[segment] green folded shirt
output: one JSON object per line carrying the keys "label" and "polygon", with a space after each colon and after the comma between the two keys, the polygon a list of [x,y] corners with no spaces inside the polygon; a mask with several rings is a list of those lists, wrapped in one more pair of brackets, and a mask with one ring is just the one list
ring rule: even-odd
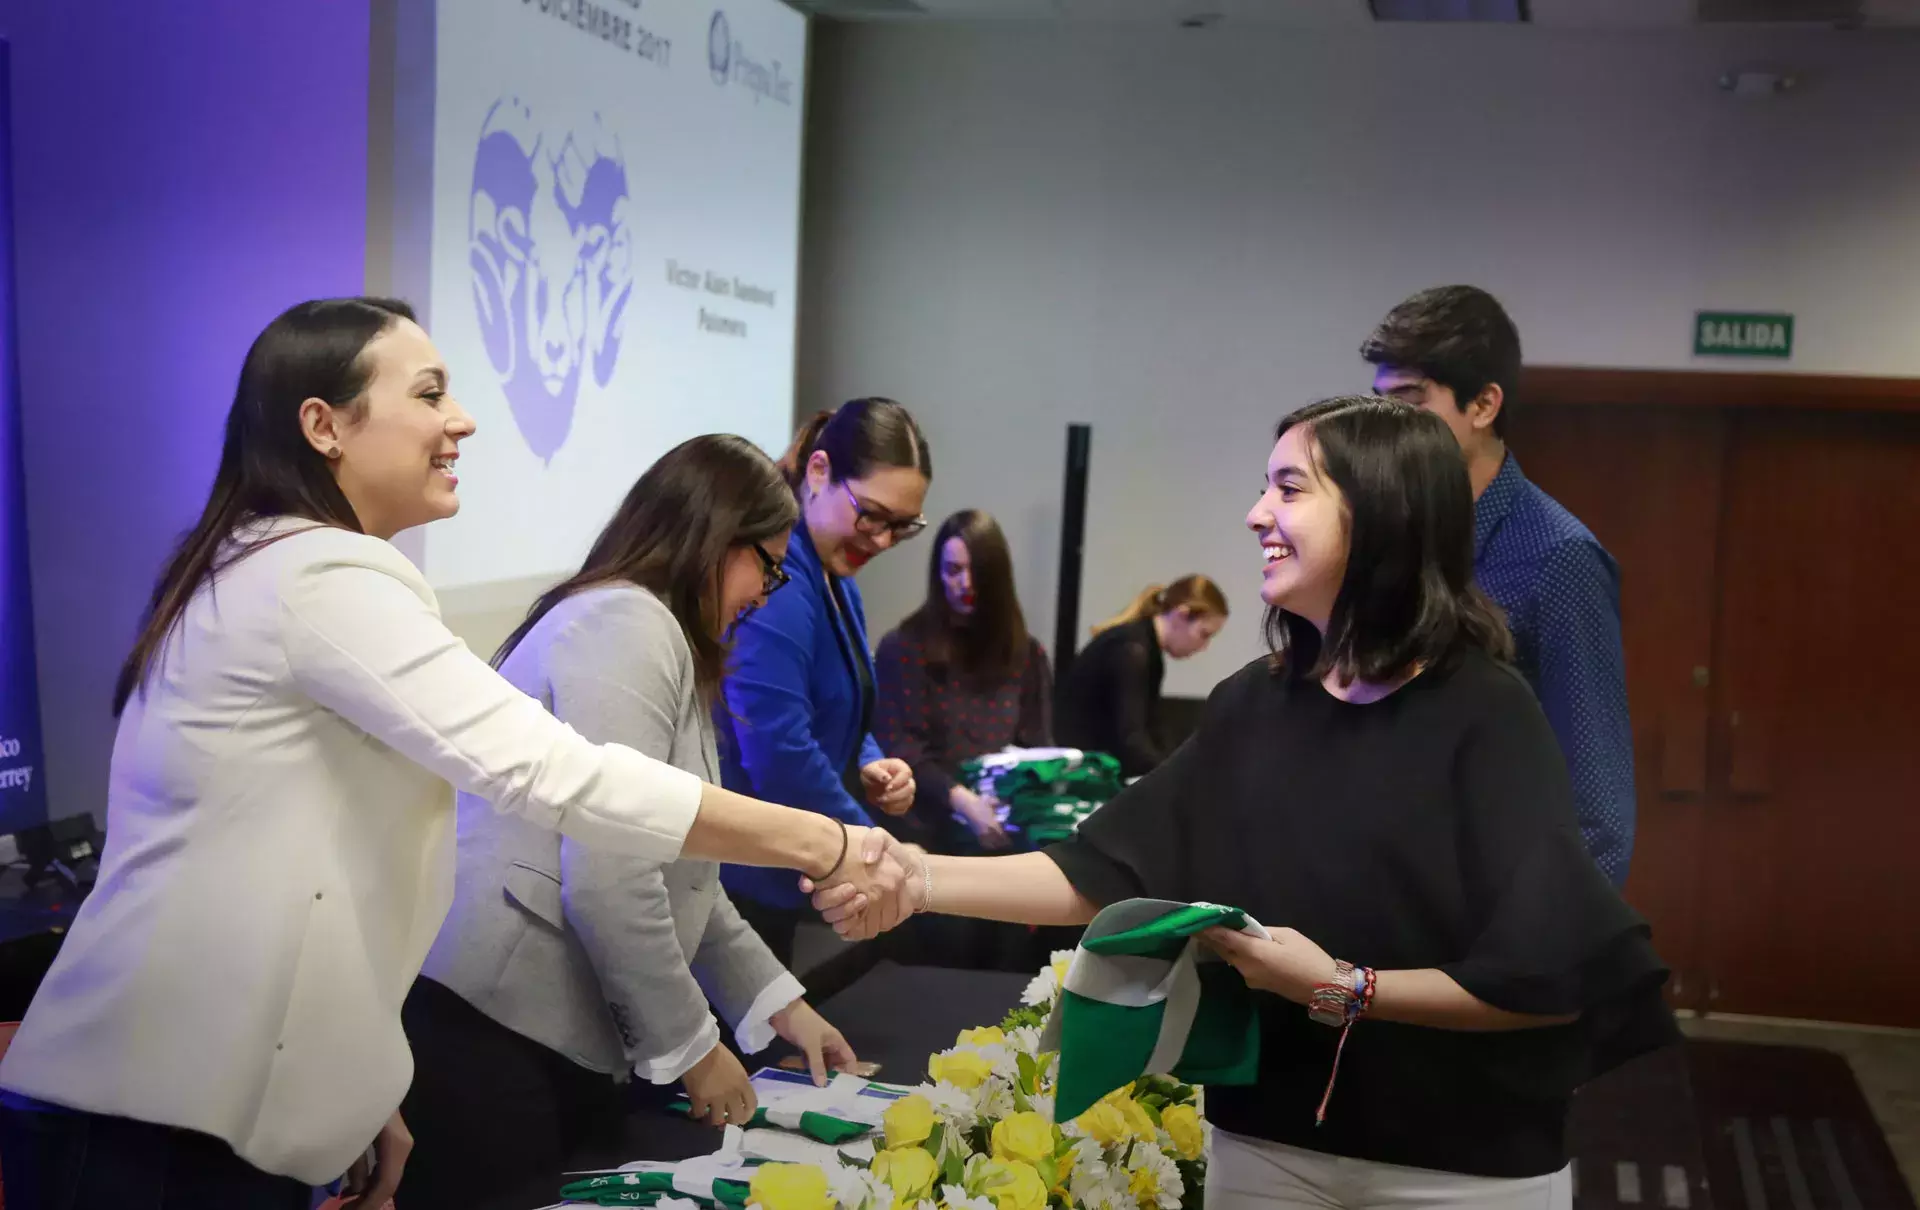
{"label": "green folded shirt", "polygon": [[666,1198],[690,1198],[705,1205],[719,1207],[723,1210],[744,1210],[749,1196],[749,1184],[744,1181],[722,1178],[712,1181],[711,1196],[704,1197],[677,1189],[673,1172],[642,1171],[634,1172],[603,1173],[567,1184],[559,1191],[562,1200],[604,1206],[651,1206]]}

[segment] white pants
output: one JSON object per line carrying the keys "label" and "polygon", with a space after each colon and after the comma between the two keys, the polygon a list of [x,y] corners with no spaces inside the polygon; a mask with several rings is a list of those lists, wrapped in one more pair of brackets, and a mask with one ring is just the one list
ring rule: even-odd
{"label": "white pants", "polygon": [[1572,1210],[1572,1181],[1569,1169],[1532,1178],[1493,1178],[1412,1168],[1334,1156],[1240,1136],[1215,1128],[1211,1133],[1206,1199],[1207,1210],[1267,1210],[1274,1207],[1299,1207],[1317,1210],[1404,1210],[1434,1207],[1473,1207],[1488,1210]]}

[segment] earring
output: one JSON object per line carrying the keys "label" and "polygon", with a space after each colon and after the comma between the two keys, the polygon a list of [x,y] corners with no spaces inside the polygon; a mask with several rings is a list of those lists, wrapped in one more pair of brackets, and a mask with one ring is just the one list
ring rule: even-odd
{"label": "earring", "polygon": [[331,460],[337,460],[341,455],[341,451],[339,446],[336,445],[329,448],[326,452],[326,457]]}

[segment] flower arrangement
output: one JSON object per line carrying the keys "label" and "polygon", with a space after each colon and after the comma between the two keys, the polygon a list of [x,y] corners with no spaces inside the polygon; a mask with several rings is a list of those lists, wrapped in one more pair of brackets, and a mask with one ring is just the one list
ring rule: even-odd
{"label": "flower arrangement", "polygon": [[1206,1132],[1197,1089],[1165,1077],[1147,1077],[1116,1090],[1072,1122],[1052,1121],[1057,1055],[1039,1051],[1041,1030],[1058,994],[1071,953],[1060,952],[1027,989],[1022,1003],[998,1026],[969,1029],[929,1061],[928,1082],[887,1108],[871,1163],[829,1170],[803,1165],[766,1165],[755,1172],[747,1204],[765,1210],[1146,1210],[1201,1210],[1205,1179]]}

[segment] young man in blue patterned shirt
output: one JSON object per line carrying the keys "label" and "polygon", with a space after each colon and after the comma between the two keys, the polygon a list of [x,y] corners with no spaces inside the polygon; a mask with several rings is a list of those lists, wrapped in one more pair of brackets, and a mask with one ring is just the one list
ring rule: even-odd
{"label": "young man in blue patterned shirt", "polygon": [[1621,638],[1618,565],[1580,521],[1526,478],[1505,444],[1506,422],[1522,361],[1517,329],[1496,299],[1477,287],[1449,286],[1422,291],[1395,307],[1362,345],[1362,357],[1376,367],[1374,390],[1438,414],[1453,431],[1466,456],[1475,502],[1475,572],[1480,586],[1504,609],[1515,637],[1518,667],[1535,690],[1568,762],[1582,834],[1597,864],[1619,886],[1627,878],[1635,828],[1633,757]]}

